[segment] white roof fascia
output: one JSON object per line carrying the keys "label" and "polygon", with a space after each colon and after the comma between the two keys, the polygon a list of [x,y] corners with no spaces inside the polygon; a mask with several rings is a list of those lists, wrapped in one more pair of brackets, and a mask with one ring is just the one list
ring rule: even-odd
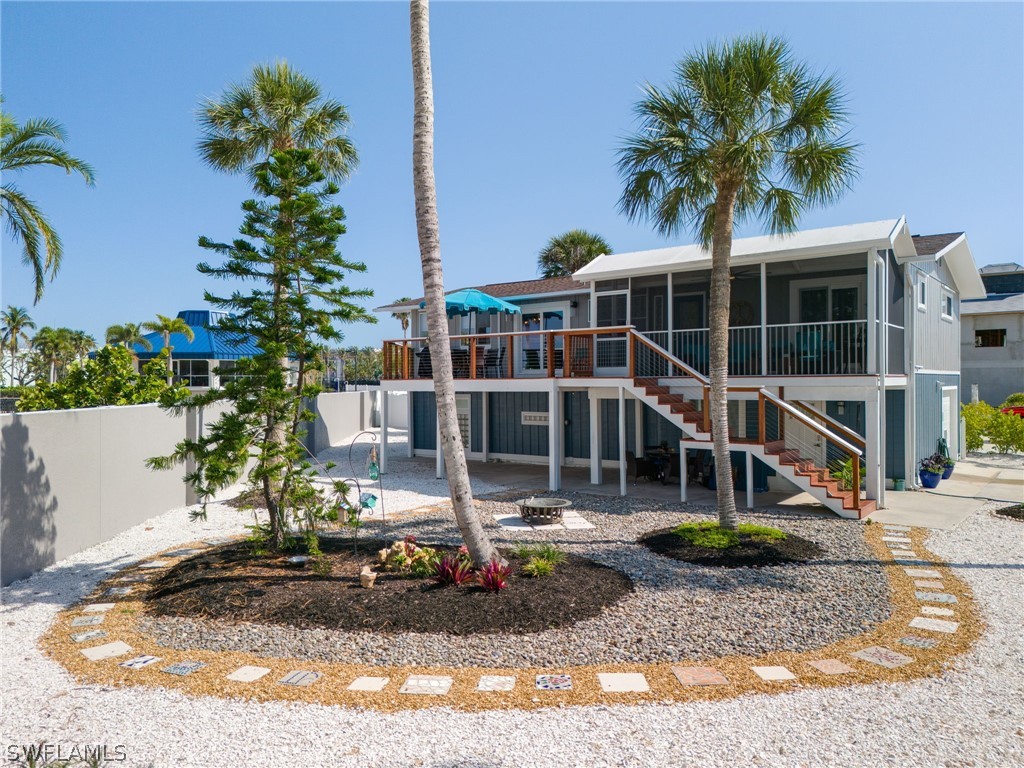
{"label": "white roof fascia", "polygon": [[940,258],[944,260],[956,284],[961,299],[979,299],[987,297],[987,292],[979,272],[969,245],[965,235],[961,235],[935,256],[937,262]]}
{"label": "white roof fascia", "polygon": [[898,261],[914,258],[918,255],[904,214],[899,219],[891,232],[889,236],[893,251]]}

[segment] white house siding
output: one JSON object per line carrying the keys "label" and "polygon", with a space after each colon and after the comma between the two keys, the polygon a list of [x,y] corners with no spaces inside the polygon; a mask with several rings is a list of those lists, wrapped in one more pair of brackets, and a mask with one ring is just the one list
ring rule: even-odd
{"label": "white house siding", "polygon": [[[914,362],[918,370],[956,372],[960,370],[960,303],[955,284],[944,265],[940,263],[923,262],[910,265],[910,309],[909,313],[914,327]],[[953,295],[952,319],[943,319],[942,314],[943,295]],[[926,285],[925,305],[923,310],[919,308],[920,284],[922,280]]]}

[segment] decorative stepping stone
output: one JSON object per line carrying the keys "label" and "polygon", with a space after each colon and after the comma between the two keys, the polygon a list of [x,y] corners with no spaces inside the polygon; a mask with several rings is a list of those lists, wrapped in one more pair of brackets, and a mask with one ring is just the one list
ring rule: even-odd
{"label": "decorative stepping stone", "polygon": [[306,687],[310,686],[323,676],[322,674],[314,671],[295,670],[291,672],[287,675],[278,681],[279,684],[297,687]]}
{"label": "decorative stepping stone", "polygon": [[97,661],[124,655],[132,651],[132,647],[121,641],[116,641],[102,645],[83,649],[80,651],[85,657],[93,661]]}
{"label": "decorative stepping stone", "polygon": [[79,643],[95,639],[99,639],[107,636],[107,632],[103,630],[90,630],[83,632],[75,633],[70,636],[74,642]]}
{"label": "decorative stepping stone", "polygon": [[650,692],[650,687],[645,676],[640,673],[598,673],[598,679],[603,691],[619,693],[634,692]]}
{"label": "decorative stepping stone", "polygon": [[687,686],[701,686],[724,685],[729,684],[729,680],[720,672],[716,669],[711,667],[690,667],[674,666],[670,669],[682,685]]}
{"label": "decorative stepping stone", "polygon": [[897,564],[897,565],[914,567],[926,565],[929,563],[920,559],[909,559],[901,557],[893,560],[893,563]]}
{"label": "decorative stepping stone", "polygon": [[133,591],[133,587],[113,587],[106,590],[104,594],[114,596],[125,596],[129,594]]}
{"label": "decorative stepping stone", "polygon": [[849,673],[854,672],[853,668],[838,659],[822,659],[820,660],[808,661],[807,664],[825,674],[832,675]]}
{"label": "decorative stepping stone", "polygon": [[786,668],[782,666],[755,666],[750,669],[765,681],[783,681],[796,679],[796,675]]}
{"label": "decorative stepping stone", "polygon": [[954,611],[950,609],[933,606],[921,606],[920,610],[922,614],[927,615],[951,617],[955,615]]}
{"label": "decorative stepping stone", "polygon": [[938,579],[942,578],[942,577],[939,571],[931,569],[924,569],[911,567],[903,569],[908,576],[919,578]]}
{"label": "decorative stepping stone", "polygon": [[175,663],[162,669],[161,671],[170,674],[180,676],[186,676],[191,674],[208,665],[206,663],[197,661],[186,661]]}
{"label": "decorative stepping stone", "polygon": [[889,553],[894,557],[903,558],[916,558],[917,556],[915,552],[909,551],[893,551]]}
{"label": "decorative stepping stone", "polygon": [[390,678],[384,677],[374,677],[362,676],[356,678],[346,689],[351,691],[374,692],[378,692],[384,689],[390,681]]}
{"label": "decorative stepping stone", "polygon": [[445,676],[423,675],[410,675],[399,689],[399,694],[424,695],[446,695],[450,689],[453,681],[451,677]]}
{"label": "decorative stepping stone", "polygon": [[536,675],[535,685],[538,690],[572,690],[573,686],[571,676],[567,675],[549,674]]}
{"label": "decorative stepping stone", "polygon": [[162,658],[149,655],[141,655],[127,661],[119,663],[119,666],[132,669],[141,669],[157,662]]}
{"label": "decorative stepping stone", "polygon": [[853,652],[850,655],[861,660],[881,666],[890,669],[896,668],[914,662],[913,657],[907,656],[880,646],[872,646],[859,651]]}
{"label": "decorative stepping stone", "polygon": [[70,624],[72,627],[91,626],[95,626],[103,623],[105,619],[105,615],[99,614],[101,615],[84,616],[79,616],[73,619]]}
{"label": "decorative stepping stone", "polygon": [[922,617],[915,617],[909,624],[910,627],[945,633],[954,633],[958,630],[959,624],[958,622]]}
{"label": "decorative stepping stone", "polygon": [[82,613],[103,613],[108,611],[116,606],[116,603],[95,603],[87,605],[82,608]]}
{"label": "decorative stepping stone", "polygon": [[480,691],[497,692],[507,692],[513,690],[517,679],[515,676],[503,676],[483,675],[479,681],[476,690]]}
{"label": "decorative stepping stone", "polygon": [[203,543],[211,547],[219,546],[230,542],[234,540],[232,537],[221,537],[219,538],[214,538],[203,540]]}
{"label": "decorative stepping stone", "polygon": [[941,603],[954,604],[958,602],[957,597],[951,594],[939,592],[916,591],[915,595],[918,600],[922,601],[937,602]]}
{"label": "decorative stepping stone", "polygon": [[931,649],[936,646],[938,641],[932,639],[916,636],[906,636],[898,639],[898,642],[909,647],[925,650]]}
{"label": "decorative stepping stone", "polygon": [[247,665],[241,667],[230,674],[226,675],[226,679],[238,682],[252,682],[262,678],[272,670],[268,668]]}
{"label": "decorative stepping stone", "polygon": [[908,532],[912,530],[912,528],[908,526],[899,525],[893,524],[883,524],[883,531],[899,531]]}
{"label": "decorative stepping stone", "polygon": [[202,549],[184,548],[185,549],[180,549],[169,552],[164,552],[161,557],[167,557],[176,558],[187,557],[203,551]]}
{"label": "decorative stepping stone", "polygon": [[919,579],[915,579],[914,582],[915,587],[927,589],[936,589],[940,590],[944,588],[943,582],[938,580]]}
{"label": "decorative stepping stone", "polygon": [[898,543],[907,545],[911,545],[913,543],[909,537],[887,536],[883,536],[881,540],[885,542]]}
{"label": "decorative stepping stone", "polygon": [[144,569],[155,569],[164,568],[170,565],[170,561],[162,560],[155,560],[149,561],[140,564],[138,567]]}

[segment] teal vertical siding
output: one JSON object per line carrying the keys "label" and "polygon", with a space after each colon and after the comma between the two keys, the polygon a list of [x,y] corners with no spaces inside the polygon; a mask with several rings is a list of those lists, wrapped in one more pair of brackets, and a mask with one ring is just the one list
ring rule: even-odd
{"label": "teal vertical siding", "polygon": [[436,437],[437,423],[435,401],[435,396],[433,392],[417,392],[411,392],[413,408],[413,448],[419,450],[436,450]]}
{"label": "teal vertical siding", "polygon": [[548,456],[548,429],[547,425],[529,426],[522,425],[521,416],[523,411],[548,411],[548,394],[543,392],[498,392],[489,394],[489,436],[491,453],[533,456]]}
{"label": "teal vertical siding", "polygon": [[680,428],[670,422],[659,414],[655,410],[644,404],[643,409],[643,432],[645,445],[660,445],[664,442],[673,447],[678,447],[678,442],[682,436],[682,432]]}
{"label": "teal vertical siding", "polygon": [[885,447],[885,477],[892,479],[906,479],[905,463],[906,447],[906,429],[905,408],[906,394],[905,390],[887,390],[885,394],[885,422],[886,426]]}
{"label": "teal vertical siding", "polygon": [[483,451],[483,393],[477,392],[470,395],[471,400],[470,423],[470,449],[472,452],[479,453]]}
{"label": "teal vertical siding", "polygon": [[[601,401],[601,460],[619,461],[618,408],[618,399],[606,399]],[[627,450],[633,450],[635,428],[635,411],[633,407],[636,401],[626,400],[626,440]]]}
{"label": "teal vertical siding", "polygon": [[567,422],[565,426],[565,454],[566,458],[590,459],[590,452],[589,397],[586,391],[571,391],[564,393],[563,407],[564,417]]}

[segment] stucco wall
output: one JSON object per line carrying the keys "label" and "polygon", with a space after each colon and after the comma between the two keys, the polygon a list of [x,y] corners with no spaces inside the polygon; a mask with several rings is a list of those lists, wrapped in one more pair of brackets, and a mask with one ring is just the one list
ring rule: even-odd
{"label": "stucco wall", "polygon": [[[1002,313],[995,314],[963,315],[961,338],[961,375],[962,379],[961,396],[964,403],[971,400],[971,385],[978,384],[979,399],[996,406],[1000,404],[1012,393],[1024,391],[1024,313]],[[975,330],[1005,329],[1005,347],[975,347]]]}
{"label": "stucco wall", "polygon": [[316,415],[315,421],[308,429],[306,444],[313,453],[318,453],[328,447],[341,445],[345,439],[361,431],[370,427],[373,408],[373,393],[365,390],[355,392],[325,393],[318,395],[314,404],[309,405]]}

